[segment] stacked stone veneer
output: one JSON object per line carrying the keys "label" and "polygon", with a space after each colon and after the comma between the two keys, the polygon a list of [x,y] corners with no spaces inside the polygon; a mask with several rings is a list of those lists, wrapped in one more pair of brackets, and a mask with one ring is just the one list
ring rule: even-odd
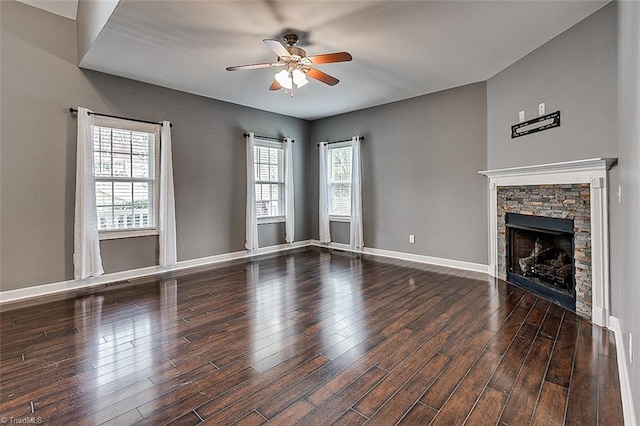
{"label": "stacked stone veneer", "polygon": [[509,186],[497,188],[497,221],[498,277],[505,280],[507,272],[506,261],[506,213],[515,213],[574,220],[574,258],[576,290],[576,312],[591,321],[592,303],[591,241],[590,204],[590,184],[573,184],[564,185]]}

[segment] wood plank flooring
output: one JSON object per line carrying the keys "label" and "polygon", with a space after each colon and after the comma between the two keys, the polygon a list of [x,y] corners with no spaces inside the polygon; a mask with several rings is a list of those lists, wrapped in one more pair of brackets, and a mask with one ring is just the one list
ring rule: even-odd
{"label": "wood plank flooring", "polygon": [[623,425],[614,336],[572,313],[518,288],[480,274],[407,262],[307,247],[290,252],[220,265],[207,271],[128,285],[103,287],[64,299],[25,306],[5,305],[0,313],[0,416],[16,423],[15,419],[48,424],[174,424],[377,425]]}

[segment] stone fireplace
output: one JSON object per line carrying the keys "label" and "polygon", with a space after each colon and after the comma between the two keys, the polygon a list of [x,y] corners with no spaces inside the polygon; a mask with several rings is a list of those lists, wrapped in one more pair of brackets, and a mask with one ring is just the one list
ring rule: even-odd
{"label": "stone fireplace", "polygon": [[615,159],[594,159],[479,172],[489,177],[490,271],[493,276],[523,287],[571,310],[601,326],[607,326],[609,314],[609,280],[607,198],[607,172],[614,163]]}
{"label": "stone fireplace", "polygon": [[[591,318],[592,296],[590,206],[590,184],[565,184],[557,185],[502,186],[497,188],[497,202],[498,228],[497,233],[499,254],[498,259],[498,277],[528,289],[568,308],[587,318]],[[540,250],[547,250],[554,241],[553,236],[565,236],[564,247],[556,247],[556,251],[561,250],[571,257],[572,279],[569,298],[563,296],[562,292],[550,291],[545,292],[544,288],[537,289],[527,285],[516,274],[526,279],[528,274],[537,282],[545,283],[552,280],[543,278],[550,272],[531,272],[527,274],[517,274],[520,265],[508,265],[509,255],[507,233],[516,233],[513,226],[509,227],[508,218],[515,215],[520,215],[530,219],[522,226],[523,219],[516,223],[517,229],[527,228],[529,236],[534,233],[546,247]],[[534,221],[545,223],[538,226],[539,232],[532,231]],[[542,259],[536,265],[549,265],[551,259]],[[519,256],[516,262],[526,258],[525,253],[511,253]],[[535,240],[531,249],[535,250]],[[547,286],[550,290],[554,290],[553,286]],[[557,239],[559,246],[564,244]],[[519,234],[526,234],[523,229]],[[566,241],[569,237],[568,248]],[[574,299],[572,303],[567,299]]]}

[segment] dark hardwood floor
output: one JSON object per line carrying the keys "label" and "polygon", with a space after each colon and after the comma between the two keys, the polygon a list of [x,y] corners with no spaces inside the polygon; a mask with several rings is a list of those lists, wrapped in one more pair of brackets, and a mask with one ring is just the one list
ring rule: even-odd
{"label": "dark hardwood floor", "polygon": [[29,420],[46,424],[228,424],[249,425],[268,424],[477,425],[623,425],[614,334],[589,323],[575,314],[520,289],[476,273],[315,248],[308,248],[246,261],[236,261],[193,274],[159,280],[105,287],[64,299],[37,304],[4,305],[1,310],[0,414],[6,421]]}

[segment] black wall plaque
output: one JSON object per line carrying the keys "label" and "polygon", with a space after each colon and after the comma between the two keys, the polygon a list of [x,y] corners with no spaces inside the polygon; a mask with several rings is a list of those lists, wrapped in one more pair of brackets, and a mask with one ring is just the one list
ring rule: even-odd
{"label": "black wall plaque", "polygon": [[[510,126],[512,131],[511,136],[512,139],[518,137],[538,132],[560,126],[560,110],[555,112],[551,113]],[[547,122],[548,120],[552,120],[551,122]]]}

